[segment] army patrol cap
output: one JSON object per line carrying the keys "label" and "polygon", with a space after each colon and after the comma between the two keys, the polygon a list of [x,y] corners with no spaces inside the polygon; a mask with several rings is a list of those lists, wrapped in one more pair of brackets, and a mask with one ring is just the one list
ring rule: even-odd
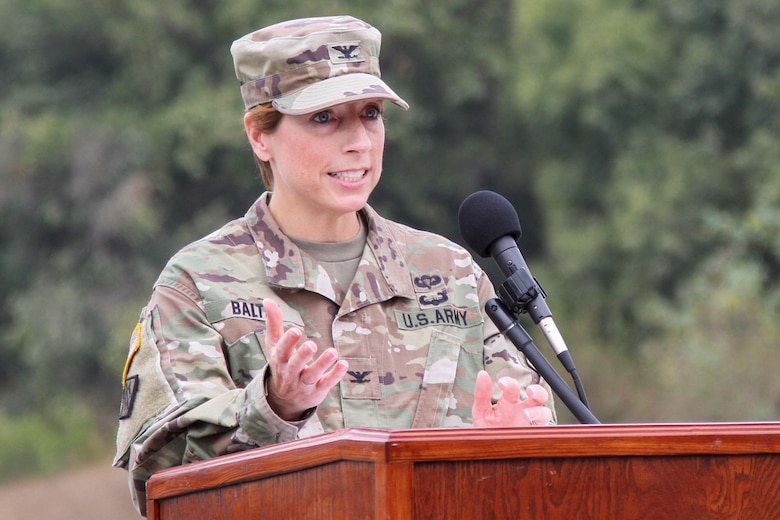
{"label": "army patrol cap", "polygon": [[298,115],[319,111],[338,104],[356,100],[377,98],[389,100],[403,109],[408,109],[409,105],[389,88],[380,78],[379,58],[381,33],[369,24],[350,16],[336,16],[299,19],[283,22],[255,31],[233,42],[231,49],[236,74],[241,86],[241,93],[247,110],[259,104],[272,102],[275,109],[285,114]]}

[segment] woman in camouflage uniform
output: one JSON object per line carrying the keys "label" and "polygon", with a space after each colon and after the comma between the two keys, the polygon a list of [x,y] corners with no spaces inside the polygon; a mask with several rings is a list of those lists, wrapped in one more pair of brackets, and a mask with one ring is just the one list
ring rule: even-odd
{"label": "woman in camouflage uniform", "polygon": [[366,202],[381,176],[384,141],[383,100],[409,108],[379,77],[380,31],[351,16],[294,20],[256,31],[234,42],[231,50],[246,109],[245,128],[268,189],[243,217],[181,250],[166,265],[134,332],[125,372],[115,465],[130,470],[131,489],[138,508],[144,513],[145,483],[151,474],[162,468],[347,427],[407,428],[532,425],[555,422],[545,383],[480,310],[494,293],[490,282],[465,249],[440,236],[412,229],[381,217]]}

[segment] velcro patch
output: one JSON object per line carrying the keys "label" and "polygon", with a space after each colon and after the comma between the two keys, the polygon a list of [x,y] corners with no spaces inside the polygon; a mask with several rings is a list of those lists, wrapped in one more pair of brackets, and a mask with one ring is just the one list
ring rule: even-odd
{"label": "velcro patch", "polygon": [[332,43],[328,45],[329,57],[330,61],[334,64],[357,62],[365,61],[364,58],[361,47],[361,43],[359,40],[353,41]]}
{"label": "velcro patch", "polygon": [[465,308],[450,306],[444,306],[439,308],[426,309],[422,309],[412,312],[405,312],[398,310],[394,310],[397,326],[403,330],[413,330],[425,327],[447,325],[462,328],[468,328],[482,323],[482,318],[478,308]]}
{"label": "velcro patch", "polygon": [[126,381],[129,370],[133,359],[140,347],[141,343],[141,339],[142,325],[140,321],[135,327],[131,336],[129,351],[125,366],[123,372],[122,378],[123,382]]}
{"label": "velcro patch", "polygon": [[378,368],[376,360],[371,358],[344,358],[349,364],[349,369],[347,373],[340,383],[342,397],[345,399],[381,399],[381,393]]}
{"label": "velcro patch", "polygon": [[122,399],[121,400],[119,418],[120,420],[129,418],[132,413],[133,407],[137,393],[139,384],[139,376],[136,374],[125,379],[123,387]]}

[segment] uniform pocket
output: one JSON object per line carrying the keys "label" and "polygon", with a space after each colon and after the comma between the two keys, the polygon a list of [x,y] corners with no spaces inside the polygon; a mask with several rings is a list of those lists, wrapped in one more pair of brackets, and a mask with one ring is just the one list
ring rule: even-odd
{"label": "uniform pocket", "polygon": [[349,370],[340,383],[341,394],[343,399],[381,399],[381,393],[379,375],[377,361],[372,358],[344,358],[349,364]]}
{"label": "uniform pocket", "polygon": [[448,410],[453,387],[457,373],[458,361],[461,354],[461,338],[451,335],[439,330],[434,330],[431,335],[430,346],[420,394],[411,428],[430,428],[440,425]]}

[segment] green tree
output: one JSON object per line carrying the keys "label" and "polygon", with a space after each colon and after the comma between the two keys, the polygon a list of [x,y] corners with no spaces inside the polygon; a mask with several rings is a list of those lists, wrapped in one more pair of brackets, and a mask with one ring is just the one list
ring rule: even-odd
{"label": "green tree", "polygon": [[[383,73],[414,106],[411,112],[389,111],[386,175],[373,203],[387,215],[458,238],[455,223],[457,205],[471,190],[491,185],[496,189],[517,187],[518,178],[505,175],[523,155],[499,136],[517,130],[507,100],[512,2],[455,1],[443,5],[399,0],[384,2],[302,1],[291,8],[286,1],[255,2],[74,0],[70,2],[5,0],[0,6],[0,279],[0,409],[11,432],[26,432],[34,424],[56,435],[63,413],[53,414],[52,409],[79,409],[78,432],[91,422],[83,410],[105,420],[105,432],[111,436],[120,389],[120,376],[132,327],[165,260],[181,246],[244,212],[263,188],[242,128],[242,107],[229,53],[230,44],[238,35],[290,17],[350,13],[376,24],[384,33]],[[20,417],[31,412],[42,419]]]}
{"label": "green tree", "polygon": [[[771,344],[780,272],[778,140],[780,136],[780,41],[775,37],[780,8],[769,0],[663,0],[659,2],[604,0],[453,0],[449,2],[305,0],[296,3],[235,1],[4,0],[0,5],[0,298],[0,408],[8,421],[24,411],[44,409],[53,394],[106,416],[111,434],[127,340],[164,261],[181,246],[244,212],[263,188],[241,125],[242,107],[229,53],[230,42],[253,29],[291,17],[351,13],[378,26],[383,32],[383,75],[413,107],[408,113],[388,109],[385,175],[371,203],[387,216],[458,239],[457,206],[472,191],[488,188],[502,193],[517,207],[525,233],[520,245],[550,296],[550,303],[574,352],[603,420],[622,420],[649,406],[640,393],[615,391],[641,382],[651,395],[681,382],[683,368],[702,377],[688,391],[706,398],[705,387],[732,363],[726,345],[739,345],[752,356],[767,355],[761,346]],[[694,354],[710,343],[718,348],[706,372]],[[778,404],[755,398],[755,417],[770,417]],[[691,402],[677,402],[669,414],[683,419],[691,412]],[[727,418],[712,406],[697,405],[702,418]],[[714,326],[730,310],[735,320]],[[501,282],[489,259],[481,262]],[[729,398],[742,407],[745,393]],[[648,415],[664,419],[664,409]]]}
{"label": "green tree", "polygon": [[[773,121],[774,100],[766,98],[776,83],[776,43],[763,36],[777,10],[766,2],[706,2],[628,3],[608,0],[560,1],[520,2],[518,33],[528,55],[519,62],[517,99],[525,119],[536,121],[536,194],[543,201],[549,259],[566,281],[567,288],[589,301],[590,319],[602,322],[596,330],[624,341],[647,331],[643,326],[643,301],[648,294],[673,299],[676,289],[723,240],[708,231],[705,216],[712,212],[740,212],[753,204],[748,191],[757,172],[746,171],[733,161],[754,134]],[[581,307],[576,297],[571,306]]]}
{"label": "green tree", "polygon": [[[518,3],[518,44],[528,51],[519,64],[516,97],[523,119],[534,121],[536,193],[544,210],[545,264],[542,269],[573,336],[593,352],[584,357],[607,420],[632,417],[660,395],[682,395],[667,417],[709,419],[751,416],[742,405],[749,400],[739,393],[707,394],[701,390],[727,378],[732,357],[710,358],[712,370],[697,372],[695,364],[683,363],[710,342],[715,350],[727,344],[745,346],[756,357],[772,339],[770,323],[775,321],[778,274],[776,188],[778,173],[773,149],[778,141],[778,42],[770,36],[780,16],[780,8],[766,0],[687,2],[554,1]],[[715,315],[730,309],[721,302],[737,296],[737,280],[745,283],[738,298],[746,305],[734,315],[763,323],[752,337],[744,327],[712,327]],[[628,352],[625,375],[601,379],[602,367],[610,367],[621,351]],[[754,411],[764,417],[777,412],[765,403]],[[664,419],[663,398],[649,417]],[[614,392],[623,386],[637,388],[637,393]]]}

